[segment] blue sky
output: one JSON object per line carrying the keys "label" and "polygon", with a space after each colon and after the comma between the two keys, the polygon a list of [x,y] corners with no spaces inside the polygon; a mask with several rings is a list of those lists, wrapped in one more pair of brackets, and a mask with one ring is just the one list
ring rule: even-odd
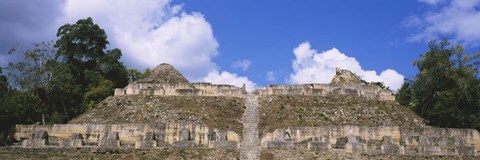
{"label": "blue sky", "polygon": [[[129,68],[144,69],[163,62],[171,63],[177,68],[191,81],[206,81],[214,83],[225,83],[241,86],[244,82],[250,90],[257,87],[273,84],[328,83],[333,76],[336,67],[352,70],[368,81],[382,81],[393,89],[397,89],[405,78],[412,79],[418,70],[411,63],[427,50],[427,43],[431,38],[446,37],[465,46],[467,52],[477,52],[480,39],[480,0],[421,0],[417,1],[371,0],[365,1],[343,0],[317,1],[276,1],[272,0],[258,1],[203,1],[193,0],[125,1],[77,1],[73,0],[36,2],[28,1],[17,2],[12,0],[0,2],[0,9],[6,11],[0,15],[1,33],[6,36],[0,37],[0,66],[5,66],[8,61],[15,61],[15,57],[4,55],[10,47],[20,48],[31,42],[56,39],[55,33],[59,26],[66,23],[73,23],[80,18],[92,17],[96,23],[106,30],[111,44],[110,48],[116,47],[122,49],[124,55],[123,60]],[[24,10],[11,9],[23,6]],[[46,5],[41,9],[35,8],[39,5]]]}
{"label": "blue sky", "polygon": [[201,12],[210,23],[220,44],[219,51],[223,54],[215,58],[216,62],[226,70],[233,70],[229,65],[239,59],[249,59],[253,61],[249,69],[245,73],[254,81],[263,85],[269,83],[265,81],[265,73],[269,71],[279,72],[276,83],[282,83],[292,70],[292,61],[294,57],[292,50],[304,41],[309,41],[312,46],[318,50],[327,50],[335,47],[349,56],[354,57],[367,69],[380,71],[389,68],[394,69],[408,77],[415,74],[415,69],[410,62],[426,49],[425,43],[411,43],[405,42],[411,32],[401,26],[406,17],[414,14],[425,6],[415,1],[386,1],[382,0],[370,1],[312,1],[300,3],[292,1],[252,1],[246,2],[216,1],[212,3],[205,3],[201,1],[182,1],[186,10]]}

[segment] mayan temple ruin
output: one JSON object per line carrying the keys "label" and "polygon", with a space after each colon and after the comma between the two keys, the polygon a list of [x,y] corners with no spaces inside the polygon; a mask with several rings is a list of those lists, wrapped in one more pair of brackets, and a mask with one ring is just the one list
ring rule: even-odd
{"label": "mayan temple ruin", "polygon": [[247,92],[244,88],[231,85],[204,83],[191,83],[172,66],[168,64],[161,64],[154,68],[149,76],[131,83],[124,88],[115,89],[114,94],[99,103],[93,108],[73,119],[67,124],[42,125],[18,124],[13,134],[17,143],[8,147],[14,150],[35,150],[39,151],[62,150],[79,152],[83,154],[110,152],[117,154],[133,154],[128,159],[136,158],[143,159],[141,154],[178,152],[183,154],[155,157],[155,159],[329,159],[385,159],[396,158],[401,159],[420,158],[478,158],[480,150],[480,135],[478,131],[473,129],[436,128],[427,125],[424,120],[407,108],[397,103],[392,91],[373,84],[367,84],[350,71],[337,68],[335,76],[330,84],[270,85]]}

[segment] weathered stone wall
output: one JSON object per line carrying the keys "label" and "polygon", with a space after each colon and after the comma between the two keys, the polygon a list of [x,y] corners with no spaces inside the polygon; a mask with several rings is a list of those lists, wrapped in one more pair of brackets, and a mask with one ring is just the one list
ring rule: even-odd
{"label": "weathered stone wall", "polygon": [[268,149],[282,149],[307,148],[310,150],[318,152],[325,152],[333,150],[349,152],[354,152],[370,154],[396,154],[419,155],[479,155],[480,143],[480,137],[478,131],[471,129],[433,128],[413,128],[391,127],[371,127],[349,126],[328,126],[324,127],[295,127],[283,129],[276,129],[274,132],[265,134],[261,141],[262,147]]}
{"label": "weathered stone wall", "polygon": [[346,96],[361,97],[369,99],[384,100],[395,100],[395,98],[391,91],[383,89],[376,85],[352,84],[304,84],[302,85],[270,85],[266,87],[257,89],[253,91],[254,94],[259,95],[305,95],[328,96]]}
{"label": "weathered stone wall", "polygon": [[79,138],[84,146],[100,146],[98,147],[111,146],[117,147],[126,146],[136,146],[136,148],[143,148],[138,144],[143,144],[149,146],[165,146],[188,147],[211,147],[236,148],[240,140],[238,134],[232,131],[223,131],[208,127],[202,124],[188,123],[161,123],[157,124],[58,124],[42,126],[38,125],[16,125],[16,131],[14,136],[17,141],[31,141],[35,138],[35,134],[40,131],[45,131],[48,133],[47,144],[44,146],[63,146],[68,142],[78,147],[78,142],[74,141]]}
{"label": "weathered stone wall", "polygon": [[212,96],[231,96],[242,97],[247,94],[244,87],[241,88],[231,85],[217,85],[209,83],[184,83],[172,84],[150,83],[140,83],[134,82],[123,88],[119,88],[115,89],[115,96],[124,95],[134,95],[138,94],[149,95],[189,95]]}

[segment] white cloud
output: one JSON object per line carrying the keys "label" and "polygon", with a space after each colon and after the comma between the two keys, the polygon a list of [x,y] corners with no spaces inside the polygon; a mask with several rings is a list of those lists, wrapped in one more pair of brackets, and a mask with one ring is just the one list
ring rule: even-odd
{"label": "white cloud", "polygon": [[246,71],[249,67],[251,65],[251,61],[246,59],[244,60],[239,60],[234,62],[231,66],[233,68],[237,69],[241,69],[242,71]]}
{"label": "white cloud", "polygon": [[309,83],[329,83],[335,74],[335,68],[337,67],[349,70],[360,76],[365,80],[371,82],[384,82],[386,86],[393,90],[396,90],[400,88],[404,80],[404,76],[391,69],[388,69],[382,72],[378,76],[375,71],[369,71],[363,70],[358,61],[354,58],[346,55],[335,48],[319,53],[317,50],[312,49],[309,42],[304,42],[294,49],[295,58],[292,65],[294,73],[290,74],[290,83],[298,84]]}
{"label": "white cloud", "polygon": [[[410,37],[410,40],[415,41],[427,41],[441,37],[451,37],[455,40],[463,43],[477,45],[480,43],[480,22],[480,0],[453,0],[439,7],[434,7],[435,10],[421,15],[409,16],[404,23],[408,26],[418,28],[419,32]],[[435,6],[437,1],[421,1]]]}
{"label": "white cloud", "polygon": [[152,68],[161,63],[170,63],[182,72],[190,81],[197,81],[206,76],[209,72],[217,69],[216,64],[211,59],[218,54],[217,50],[219,45],[214,35],[211,27],[202,14],[194,12],[190,13],[183,12],[181,5],[171,5],[169,0],[152,1],[146,0],[126,0],[122,1],[108,0],[103,1],[89,0],[79,1],[71,0],[66,3],[65,14],[67,22],[73,23],[80,18],[92,17],[96,23],[106,30],[110,41],[114,46],[122,49],[124,56],[124,60],[129,64],[142,69],[148,67]]}
{"label": "white cloud", "polygon": [[245,83],[246,89],[247,91],[251,91],[255,89],[257,86],[256,84],[251,81],[246,77],[242,76],[238,76],[237,74],[224,71],[220,73],[217,71],[211,71],[204,79],[205,81],[210,82],[216,84],[229,84],[234,85],[238,87],[242,87]]}
{"label": "white cloud", "polygon": [[[148,67],[152,68],[161,63],[167,63],[171,64],[176,68],[188,79],[193,82],[202,81],[217,83],[229,84],[240,86],[245,83],[248,89],[253,89],[256,85],[245,77],[239,76],[233,73],[225,72],[219,73],[217,65],[211,58],[219,54],[218,49],[219,45],[213,33],[211,26],[201,13],[194,12],[190,13],[183,11],[182,5],[172,5],[170,0],[160,0],[156,1],[144,0],[124,0],[120,1],[112,0],[85,0],[81,1],[73,0],[69,0],[65,5],[64,16],[59,23],[73,23],[81,18],[92,17],[95,23],[100,25],[107,33],[109,40],[113,46],[122,49],[124,61],[131,66],[141,69]],[[240,67],[247,69],[250,62],[249,60],[247,64]]]}
{"label": "white cloud", "polygon": [[266,80],[270,82],[272,82],[276,81],[275,73],[270,71],[266,73],[268,74],[267,75]]}
{"label": "white cloud", "polygon": [[434,5],[442,2],[445,0],[418,0],[421,2],[426,3],[432,5]]}

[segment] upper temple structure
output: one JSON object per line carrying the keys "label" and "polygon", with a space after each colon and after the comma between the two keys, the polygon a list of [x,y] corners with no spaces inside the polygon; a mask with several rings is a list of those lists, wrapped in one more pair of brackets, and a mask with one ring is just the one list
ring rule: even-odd
{"label": "upper temple structure", "polygon": [[[172,66],[168,64],[163,63],[154,68],[151,74],[144,78],[129,84],[129,85],[124,88],[119,88],[115,89],[115,96],[126,95],[189,95],[212,96],[235,96],[239,97],[244,96],[247,94],[245,86],[239,87],[231,85],[221,84],[213,84],[205,82],[199,83],[191,83]],[[254,90],[253,93],[257,95],[306,95],[329,96],[344,96],[363,97],[368,99],[385,100],[395,100],[395,98],[390,90],[384,89],[376,85],[368,85],[363,83],[361,79],[350,71],[336,68],[336,74],[333,78],[330,84],[313,84],[291,85],[272,85]]]}
{"label": "upper temple structure", "polygon": [[220,85],[203,82],[205,83],[191,83],[172,66],[169,64],[163,63],[154,68],[150,75],[144,78],[129,84],[129,85],[124,88],[115,89],[115,96],[122,95],[134,95],[138,94],[143,95],[190,95],[213,96],[241,96],[246,95],[245,86],[241,87],[242,88],[231,85],[227,85],[223,84]]}
{"label": "upper temple structure", "polygon": [[257,89],[252,93],[262,95],[303,95],[326,96],[341,96],[358,97],[362,97],[368,99],[383,100],[394,101],[395,99],[392,92],[388,89],[384,89],[377,85],[368,85],[363,83],[361,79],[350,71],[336,68],[336,74],[333,78],[330,84],[312,84],[290,85],[270,85],[266,87]]}

